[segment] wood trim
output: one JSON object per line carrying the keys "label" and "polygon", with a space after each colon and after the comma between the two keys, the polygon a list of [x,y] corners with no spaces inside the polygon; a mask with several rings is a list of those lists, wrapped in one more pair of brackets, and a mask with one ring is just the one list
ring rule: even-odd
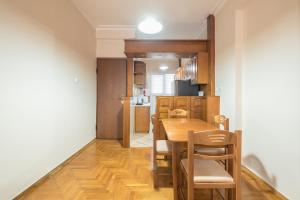
{"label": "wood trim", "polygon": [[172,53],[183,54],[181,53],[188,54],[196,54],[199,52],[207,52],[207,41],[205,40],[125,40],[125,54],[129,57],[135,57],[138,55],[144,57],[149,53],[157,52],[160,53]]}
{"label": "wood trim", "polygon": [[91,145],[95,143],[96,141],[96,139],[91,140],[89,143],[82,147],[82,148],[72,155],[67,159],[52,170],[44,176],[30,186],[14,198],[12,199],[16,200],[20,199],[26,195],[28,193],[29,193],[40,185],[49,178],[50,178],[50,176],[58,171],[64,167],[68,164],[76,157],[82,152],[86,149]]}
{"label": "wood trim", "polygon": [[127,58],[127,97],[129,97],[133,96],[133,75],[134,63],[133,58]]}
{"label": "wood trim", "polygon": [[130,97],[126,97],[124,98],[123,109],[123,147],[126,148],[130,148]]}
{"label": "wood trim", "polygon": [[257,186],[265,192],[268,191],[274,195],[278,197],[278,199],[287,200],[289,199],[286,197],[278,191],[272,186],[264,180],[258,176],[253,172],[251,170],[244,166],[242,166],[242,173],[246,174],[250,179],[252,179],[256,186]]}
{"label": "wood trim", "polygon": [[207,96],[206,99],[207,97],[206,106],[206,121],[209,123],[214,124],[214,118],[216,115],[220,115],[220,97],[218,96]]}
{"label": "wood trim", "polygon": [[103,59],[101,60],[106,59],[126,59],[126,57],[97,57],[97,59]]}
{"label": "wood trim", "polygon": [[98,110],[100,108],[99,106],[101,105],[98,105],[98,88],[99,90],[98,81],[99,81],[98,78],[99,69],[98,67],[100,64],[100,58],[97,58],[96,63],[96,114],[95,112],[96,116],[95,128],[96,130],[95,136],[97,139],[97,134],[98,128],[99,128],[97,124],[99,119]]}
{"label": "wood trim", "polygon": [[209,78],[209,82],[208,86],[207,93],[206,95],[211,96],[215,96],[215,19],[214,15],[209,15],[207,19],[207,37],[208,41],[207,45],[208,49],[208,62]]}

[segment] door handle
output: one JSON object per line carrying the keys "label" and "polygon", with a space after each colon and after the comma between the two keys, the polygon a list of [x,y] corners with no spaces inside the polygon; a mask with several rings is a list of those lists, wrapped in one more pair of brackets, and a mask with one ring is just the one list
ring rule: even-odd
{"label": "door handle", "polygon": [[120,96],[121,104],[124,104],[125,98],[125,96],[123,95]]}

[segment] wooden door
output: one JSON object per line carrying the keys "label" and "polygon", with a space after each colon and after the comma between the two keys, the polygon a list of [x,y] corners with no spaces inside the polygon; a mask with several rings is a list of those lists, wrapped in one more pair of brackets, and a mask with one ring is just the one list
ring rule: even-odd
{"label": "wooden door", "polygon": [[106,139],[121,139],[123,134],[123,118],[121,97],[126,97],[126,67],[127,59],[119,59],[113,58],[111,59],[98,59],[97,88],[97,138]]}

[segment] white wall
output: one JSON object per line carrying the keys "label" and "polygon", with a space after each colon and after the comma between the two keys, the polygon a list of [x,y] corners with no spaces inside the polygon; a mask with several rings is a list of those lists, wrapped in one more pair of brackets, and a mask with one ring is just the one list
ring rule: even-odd
{"label": "white wall", "polygon": [[222,113],[229,116],[231,121],[231,129],[239,128],[243,129],[243,164],[256,173],[290,199],[300,199],[299,187],[300,183],[300,133],[298,125],[300,118],[299,110],[300,94],[299,88],[300,84],[300,0],[254,0],[250,1],[238,0],[231,0],[226,2],[222,8],[216,15],[216,89],[221,96],[221,107]]}
{"label": "white wall", "polygon": [[9,0],[0,0],[0,115],[0,199],[4,200],[13,198],[62,162],[89,142],[95,138],[96,94],[96,58],[95,54],[96,46],[95,31],[83,18],[69,0],[29,0],[25,1]]}
{"label": "white wall", "polygon": [[131,39],[135,38],[135,28],[130,26],[101,26],[103,27],[98,27],[96,30],[97,46],[97,52],[96,50],[97,57],[106,58],[126,58],[126,56],[124,52],[125,50],[125,44],[124,39]]}

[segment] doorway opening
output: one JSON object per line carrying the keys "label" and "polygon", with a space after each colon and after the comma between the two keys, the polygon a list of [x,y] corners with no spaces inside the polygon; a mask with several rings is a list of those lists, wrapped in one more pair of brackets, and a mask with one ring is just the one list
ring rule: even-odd
{"label": "doorway opening", "polygon": [[179,67],[180,62],[178,58],[134,58],[133,94],[130,101],[130,147],[153,147],[153,135],[152,131],[153,127],[151,121],[151,117],[156,111],[156,96],[173,96],[175,93],[175,76],[176,72]]}

